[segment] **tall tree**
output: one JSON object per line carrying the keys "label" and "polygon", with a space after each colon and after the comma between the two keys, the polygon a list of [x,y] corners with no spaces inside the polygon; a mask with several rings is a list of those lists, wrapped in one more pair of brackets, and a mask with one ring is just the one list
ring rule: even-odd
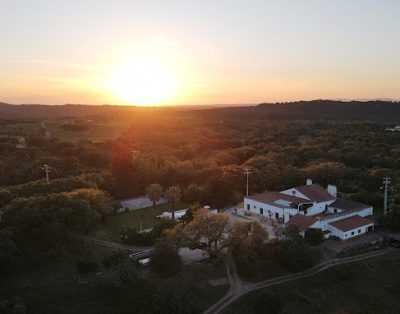
{"label": "tall tree", "polygon": [[268,238],[268,234],[261,224],[257,222],[250,222],[235,221],[230,229],[229,236],[229,241],[232,251],[236,254],[244,254],[254,250],[255,249],[262,246]]}
{"label": "tall tree", "polygon": [[179,201],[181,197],[181,192],[179,187],[175,186],[171,186],[165,191],[164,195],[172,205],[172,220],[176,219],[175,218],[175,215],[176,205]]}
{"label": "tall tree", "polygon": [[159,201],[163,193],[163,189],[161,185],[156,183],[152,184],[147,188],[147,196],[149,199],[149,200],[153,202],[153,208],[155,208],[156,202]]}
{"label": "tall tree", "polygon": [[229,221],[228,216],[222,213],[214,214],[205,209],[199,209],[193,213],[193,220],[184,227],[182,231],[183,235],[181,238],[184,242],[186,241],[189,246],[193,246],[197,243],[205,240],[207,243],[206,249],[210,257],[216,257],[222,247],[223,248],[227,243],[227,232]]}

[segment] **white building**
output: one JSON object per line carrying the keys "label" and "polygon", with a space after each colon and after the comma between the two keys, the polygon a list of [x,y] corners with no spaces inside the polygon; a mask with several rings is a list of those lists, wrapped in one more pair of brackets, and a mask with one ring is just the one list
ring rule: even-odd
{"label": "white building", "polygon": [[386,128],[385,131],[394,132],[400,132],[400,126],[396,126],[392,128]]}
{"label": "white building", "polygon": [[321,186],[313,183],[309,178],[306,185],[289,189],[279,192],[263,192],[265,193],[249,196],[244,198],[244,210],[259,215],[285,223],[293,224],[298,226],[302,235],[309,228],[317,228],[322,229],[326,237],[335,236],[344,240],[371,231],[374,227],[374,223],[370,218],[373,214],[373,208],[372,206],[359,203],[338,198],[336,186],[330,185],[325,189]]}
{"label": "white building", "polygon": [[[176,210],[174,213],[174,217],[177,221],[181,219],[185,216],[188,209],[184,209],[180,210]],[[163,212],[163,213],[157,216],[157,218],[166,219],[172,220],[172,212]]]}

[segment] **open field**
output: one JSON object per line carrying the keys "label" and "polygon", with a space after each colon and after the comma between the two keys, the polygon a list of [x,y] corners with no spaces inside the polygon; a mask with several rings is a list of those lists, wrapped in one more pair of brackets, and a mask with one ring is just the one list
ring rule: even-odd
{"label": "open field", "polygon": [[338,266],[311,277],[254,292],[241,298],[226,309],[223,313],[264,313],[268,307],[271,313],[399,313],[400,309],[400,252],[394,251],[389,254],[364,261]]}
{"label": "open field", "polygon": [[94,142],[103,142],[107,140],[115,138],[122,134],[129,127],[131,123],[126,120],[113,121],[107,122],[96,122],[88,123],[89,129],[81,132],[67,131],[62,128],[62,125],[69,121],[63,120],[51,120],[45,124],[47,129],[50,133],[50,137],[57,137],[64,140],[73,141],[77,139],[83,139],[88,140]]}
{"label": "open field", "polygon": [[[120,231],[123,226],[136,228],[137,230],[144,229],[152,228],[160,219],[155,217],[165,211],[171,211],[171,205],[167,203],[165,204],[157,205],[155,208],[149,207],[128,212],[117,214],[110,218],[104,223],[99,225],[95,231],[91,235],[99,239],[106,240],[111,240],[119,242],[119,237]],[[181,202],[176,206],[177,210],[187,208],[187,204]]]}
{"label": "open field", "polygon": [[57,119],[22,121],[19,120],[15,121],[4,121],[0,123],[0,135],[27,136],[43,136],[47,130],[49,133],[49,138],[58,138],[69,141],[75,141],[79,139],[83,139],[95,142],[103,142],[107,140],[113,139],[119,136],[128,129],[131,124],[130,120],[123,119],[116,121],[96,121],[88,120],[91,122],[83,122],[90,128],[85,131],[69,131],[62,128],[64,124],[70,123],[72,119],[64,119]]}

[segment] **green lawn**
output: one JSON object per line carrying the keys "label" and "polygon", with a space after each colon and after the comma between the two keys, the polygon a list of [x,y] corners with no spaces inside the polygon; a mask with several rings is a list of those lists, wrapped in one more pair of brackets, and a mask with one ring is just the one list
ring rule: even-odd
{"label": "green lawn", "polygon": [[[106,240],[110,240],[119,242],[119,235],[120,231],[123,226],[128,226],[136,228],[139,231],[141,226],[144,229],[152,228],[156,224],[161,220],[155,217],[165,211],[171,211],[171,204],[165,204],[157,205],[155,208],[151,207],[145,208],[123,213],[117,214],[110,218],[104,223],[99,225],[95,231],[91,235],[99,239]],[[181,202],[176,206],[177,210],[187,208],[187,204]]]}
{"label": "green lawn", "polygon": [[337,266],[311,277],[259,290],[244,296],[227,308],[224,313],[327,313],[400,313],[400,252],[393,252],[389,254],[360,262]]}

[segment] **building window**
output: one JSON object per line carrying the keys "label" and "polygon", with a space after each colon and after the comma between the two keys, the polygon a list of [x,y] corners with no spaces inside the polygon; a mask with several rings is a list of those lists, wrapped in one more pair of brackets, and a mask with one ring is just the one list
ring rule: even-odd
{"label": "building window", "polygon": [[358,229],[358,233],[361,233],[361,229]]}
{"label": "building window", "polygon": [[345,237],[347,237],[347,233],[345,233]]}
{"label": "building window", "polygon": [[337,209],[335,207],[334,209],[334,213],[337,213]]}
{"label": "building window", "polygon": [[354,235],[354,231],[352,231],[351,233],[352,237]]}
{"label": "building window", "polygon": [[254,205],[253,208],[256,209],[256,205]]}
{"label": "building window", "polygon": [[247,204],[247,210],[250,210],[250,204]]}

